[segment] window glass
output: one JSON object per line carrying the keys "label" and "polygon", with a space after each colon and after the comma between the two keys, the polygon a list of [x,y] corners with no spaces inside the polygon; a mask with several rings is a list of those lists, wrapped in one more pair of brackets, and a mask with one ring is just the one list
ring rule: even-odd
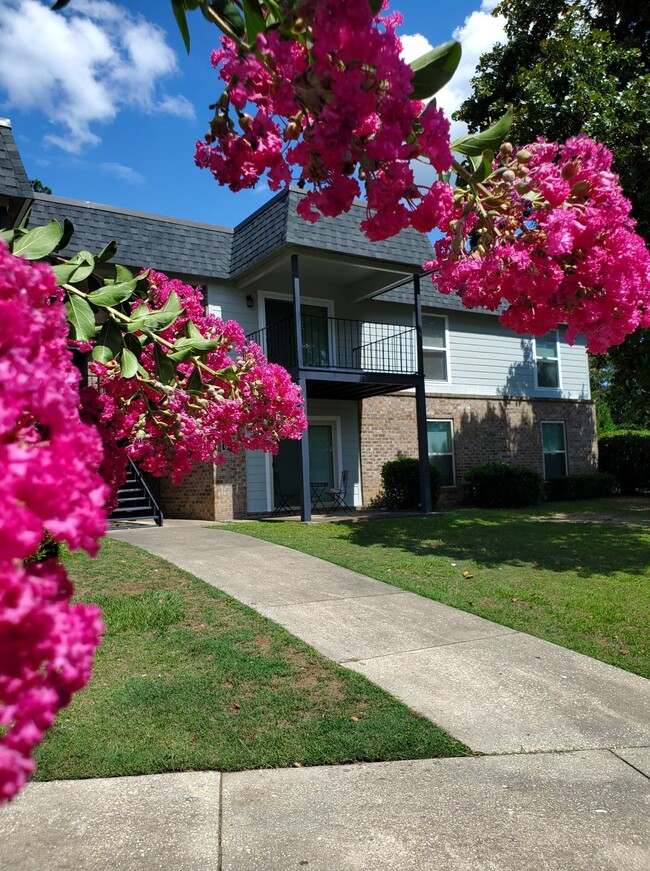
{"label": "window glass", "polygon": [[559,362],[557,338],[557,332],[553,330],[544,336],[536,338],[535,343],[535,347],[537,378],[537,386],[543,388],[557,388],[560,386],[559,371]]}
{"label": "window glass", "polygon": [[546,480],[567,475],[567,464],[564,422],[542,422],[542,429],[543,454],[544,462],[544,476]]}
{"label": "window glass", "polygon": [[423,315],[423,333],[424,373],[427,380],[448,381],[446,346],[446,322],[444,317],[428,315]]}
{"label": "window glass", "polygon": [[427,421],[428,454],[430,461],[436,465],[440,473],[441,487],[451,487],[455,484],[453,449],[453,429],[451,421]]}
{"label": "window glass", "polygon": [[445,321],[443,317],[426,315],[423,315],[423,346],[430,348],[444,349],[446,347],[445,340]]}

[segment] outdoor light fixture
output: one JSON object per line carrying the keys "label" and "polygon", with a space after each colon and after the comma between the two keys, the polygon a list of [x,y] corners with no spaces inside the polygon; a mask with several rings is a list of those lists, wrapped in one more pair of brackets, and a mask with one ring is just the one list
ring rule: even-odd
{"label": "outdoor light fixture", "polygon": [[250,294],[246,296],[246,303],[248,308],[253,308],[254,306],[254,300],[253,298]]}

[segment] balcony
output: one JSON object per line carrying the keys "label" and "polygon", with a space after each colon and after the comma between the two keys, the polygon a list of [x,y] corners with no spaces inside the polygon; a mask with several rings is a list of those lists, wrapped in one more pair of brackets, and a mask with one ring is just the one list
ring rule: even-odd
{"label": "balcony", "polygon": [[[338,318],[303,315],[301,319],[302,361],[300,376],[322,380],[325,373],[353,376],[350,380],[357,381],[356,376],[363,374],[382,376],[417,376],[416,329],[402,325],[369,322]],[[293,318],[286,318],[248,335],[249,339],[260,345],[269,361],[281,364],[295,375],[298,365],[294,322]]]}

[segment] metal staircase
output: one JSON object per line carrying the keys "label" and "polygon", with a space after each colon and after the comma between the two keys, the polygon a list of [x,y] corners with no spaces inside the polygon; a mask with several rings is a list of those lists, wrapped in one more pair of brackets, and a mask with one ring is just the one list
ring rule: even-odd
{"label": "metal staircase", "polygon": [[110,521],[137,521],[152,520],[160,527],[163,523],[163,517],[161,509],[146,483],[139,469],[132,460],[128,458],[127,479],[124,485],[118,490],[118,503],[117,507],[110,516]]}

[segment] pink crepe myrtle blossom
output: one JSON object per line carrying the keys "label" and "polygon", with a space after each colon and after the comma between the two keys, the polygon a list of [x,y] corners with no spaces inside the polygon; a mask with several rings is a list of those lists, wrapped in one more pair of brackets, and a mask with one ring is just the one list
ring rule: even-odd
{"label": "pink crepe myrtle blossom", "polygon": [[94,428],[83,423],[79,415],[78,374],[67,346],[67,320],[51,268],[13,256],[0,239],[0,479],[3,485],[0,506],[0,802],[9,799],[19,790],[34,767],[31,751],[52,723],[58,710],[69,703],[71,695],[87,683],[102,627],[98,609],[92,605],[70,605],[72,587],[59,560],[53,557],[42,562],[24,562],[35,553],[46,531],[58,542],[95,553],[106,523],[105,504],[107,489],[97,470],[102,457],[100,440]]}
{"label": "pink crepe myrtle blossom", "polygon": [[254,52],[224,35],[220,49],[212,53],[212,62],[226,86],[205,141],[197,143],[195,159],[198,166],[209,169],[217,181],[235,191],[254,186],[265,173],[272,191],[285,187],[293,180],[308,191],[297,209],[304,219],[312,222],[348,211],[363,189],[368,201],[368,215],[361,228],[372,239],[384,239],[411,225],[421,226],[427,209],[417,211],[425,192],[415,182],[411,161],[422,159],[442,173],[452,166],[449,144],[449,122],[435,105],[411,100],[413,71],[400,57],[401,43],[395,32],[402,19],[399,13],[373,15],[368,0],[332,0],[326,3],[302,3],[295,10],[294,32],[302,30],[303,41],[285,39],[273,29],[257,36]]}
{"label": "pink crepe myrtle blossom", "polygon": [[446,235],[435,243],[436,260],[424,266],[433,270],[438,290],[444,293],[457,292],[467,308],[484,307],[493,310],[507,304],[499,319],[517,333],[543,334],[559,324],[567,324],[565,338],[570,342],[583,333],[590,352],[602,353],[639,327],[650,327],[650,255],[630,216],[631,204],[622,193],[617,177],[611,170],[612,154],[608,149],[585,136],[577,136],[560,145],[541,140],[517,150],[504,147],[489,179],[478,188],[478,200],[473,203],[469,192],[444,201],[445,215],[439,225]]}
{"label": "pink crepe myrtle blossom", "polygon": [[153,343],[144,347],[139,361],[151,380],[123,379],[118,363],[91,363],[90,368],[99,381],[99,392],[89,388],[84,394],[85,408],[97,422],[103,436],[137,462],[146,471],[158,476],[169,476],[175,484],[180,482],[197,462],[224,462],[226,452],[237,453],[245,449],[258,449],[276,453],[280,438],[299,438],[306,427],[302,393],[284,368],[267,362],[259,347],[247,341],[241,327],[234,321],[224,321],[205,312],[201,291],[158,272],[150,271],[148,299],[138,304],[157,309],[167,301],[172,290],[177,296],[183,312],[170,327],[160,332],[160,337],[170,343],[183,337],[190,320],[200,335],[218,343],[203,359],[201,392],[191,390],[191,379],[198,365],[191,360],[178,363],[176,382],[165,386],[156,383],[156,364]]}

